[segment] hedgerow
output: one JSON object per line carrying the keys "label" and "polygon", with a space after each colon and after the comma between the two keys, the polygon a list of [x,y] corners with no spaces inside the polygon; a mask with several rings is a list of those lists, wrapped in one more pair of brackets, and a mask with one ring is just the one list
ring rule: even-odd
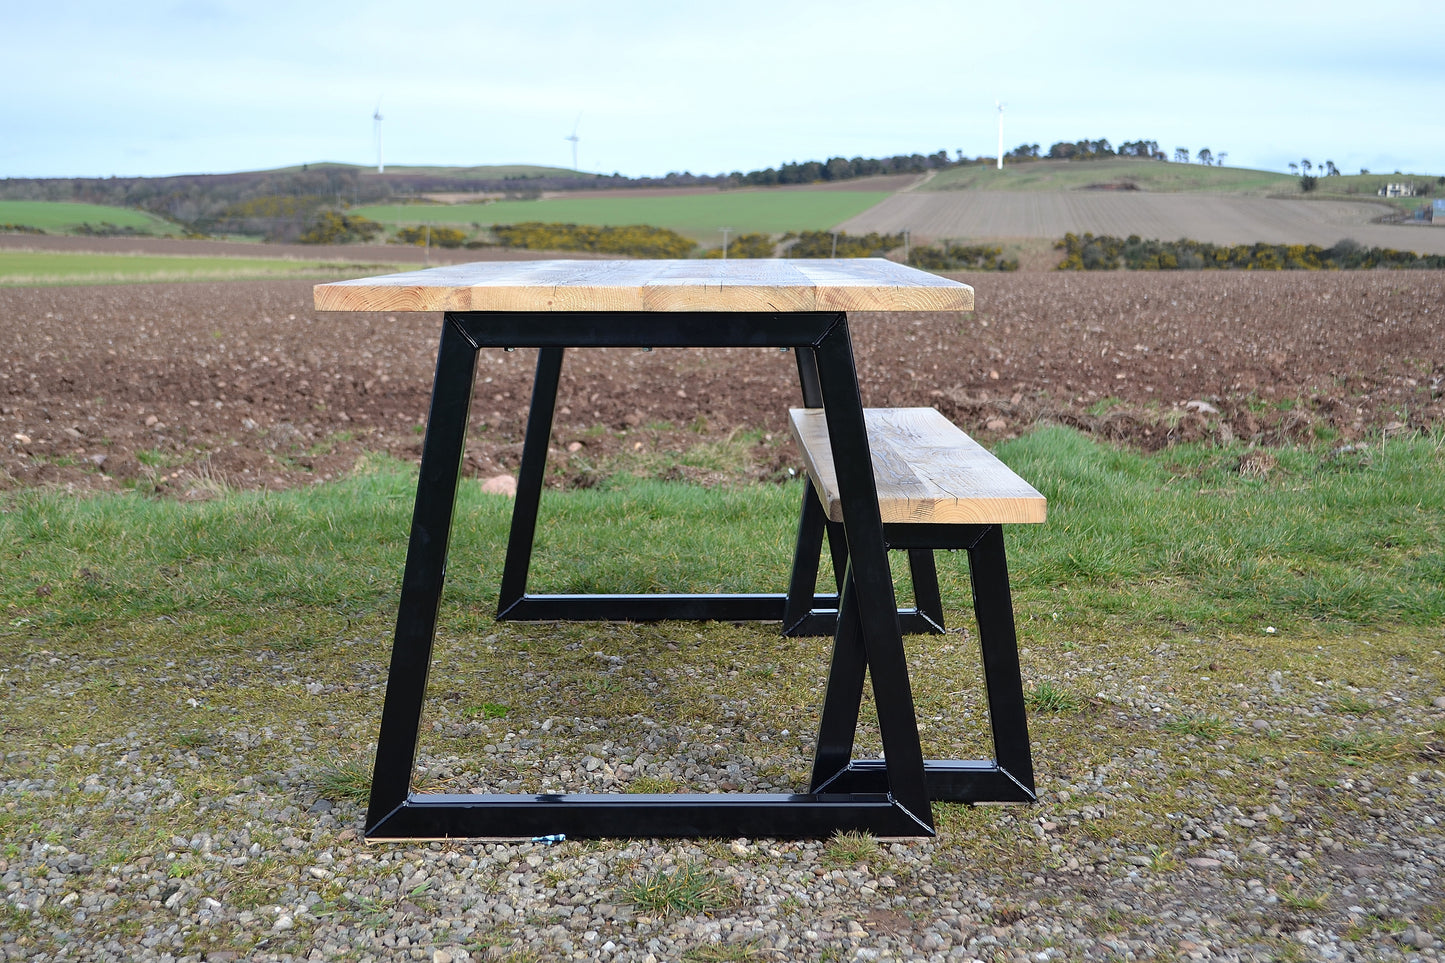
{"label": "hedgerow", "polygon": [[644,225],[602,226],[532,222],[510,225],[495,225],[492,230],[502,247],[536,250],[569,250],[628,255],[645,258],[685,258],[695,246],[693,241],[671,230]]}
{"label": "hedgerow", "polygon": [[1445,269],[1445,257],[1377,247],[1367,248],[1347,238],[1328,248],[1315,245],[1257,243],[1249,245],[1219,245],[1186,239],[1171,242],[1141,239],[1135,234],[1123,240],[1114,236],[1070,233],[1053,245],[1065,254],[1057,270],[1190,270],[1209,269],[1276,270],[1321,270],[1385,268],[1400,269]]}
{"label": "hedgerow", "polygon": [[909,254],[908,264],[932,271],[978,270],[989,271],[1016,271],[1020,267],[1017,258],[1004,258],[1002,246],[965,245],[945,240],[937,244],[912,248]]}
{"label": "hedgerow", "polygon": [[373,220],[357,215],[347,215],[337,211],[325,210],[317,213],[297,237],[298,243],[317,244],[338,244],[369,241],[384,231],[383,225]]}
{"label": "hedgerow", "polygon": [[782,237],[784,241],[796,239],[795,243],[788,249],[788,256],[793,258],[868,257],[881,257],[889,251],[902,246],[904,242],[904,234],[882,234],[871,232],[865,235],[849,235],[845,232],[805,231],[797,234],[790,232]]}
{"label": "hedgerow", "polygon": [[459,229],[440,226],[424,226],[420,227],[402,228],[397,231],[394,237],[396,243],[447,248],[460,248],[469,240],[467,234]]}
{"label": "hedgerow", "polygon": [[[770,235],[765,233],[744,233],[730,239],[727,245],[727,257],[749,259],[770,258],[774,256],[775,245]],[[708,258],[721,258],[724,250],[720,247],[707,250],[703,257]]]}

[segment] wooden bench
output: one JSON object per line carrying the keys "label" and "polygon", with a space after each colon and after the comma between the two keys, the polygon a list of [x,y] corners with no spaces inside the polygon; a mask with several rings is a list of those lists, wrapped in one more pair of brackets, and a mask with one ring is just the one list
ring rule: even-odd
{"label": "wooden bench", "polygon": [[[942,616],[933,558],[934,549],[967,549],[995,758],[991,760],[926,760],[927,786],[931,799],[955,801],[1028,801],[1034,799],[1034,781],[1002,529],[1002,525],[1042,523],[1046,517],[1046,498],[985,449],[932,408],[883,408],[864,412],[885,539],[890,549],[908,549],[913,576],[916,609],[899,612],[907,631],[942,631]],[[790,599],[793,634],[813,634],[808,623],[836,623],[836,639],[813,776],[813,792],[839,780],[856,782],[881,764],[877,761],[851,759],[866,660],[859,634],[852,626],[846,548],[841,530],[842,506],[822,409],[790,410],[791,429],[803,453],[808,479]],[[822,528],[826,527],[841,591],[836,612],[812,609]]]}

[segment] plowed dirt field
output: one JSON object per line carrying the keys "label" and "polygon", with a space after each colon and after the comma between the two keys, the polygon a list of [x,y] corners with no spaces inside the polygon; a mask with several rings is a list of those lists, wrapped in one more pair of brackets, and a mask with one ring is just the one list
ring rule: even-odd
{"label": "plowed dirt field", "polygon": [[[1386,433],[1423,430],[1445,422],[1445,272],[960,275],[978,292],[973,315],[858,315],[853,328],[866,404],[934,406],[988,443],[1054,420],[1127,444],[1154,449],[1179,440],[1244,440],[1266,445],[1302,438],[1342,445]],[[312,310],[310,282],[285,282],[0,289],[0,486],[131,487],[183,497],[204,497],[223,488],[293,487],[335,477],[372,451],[418,458],[441,316],[319,314]],[[793,356],[779,351],[574,351],[565,365],[554,444],[555,485],[590,484],[600,467],[642,457],[652,469],[679,462],[678,451],[730,441],[738,468],[725,472],[677,467],[673,478],[772,477],[799,463],[785,429],[785,409],[799,400]],[[481,352],[466,471],[486,477],[516,471],[535,352]]]}

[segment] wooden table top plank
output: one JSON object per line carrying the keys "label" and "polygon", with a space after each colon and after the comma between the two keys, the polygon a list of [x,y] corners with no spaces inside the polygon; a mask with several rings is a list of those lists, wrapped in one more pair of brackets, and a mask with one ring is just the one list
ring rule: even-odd
{"label": "wooden table top plank", "polygon": [[506,311],[553,312],[608,311],[671,312],[937,311],[965,311],[973,309],[973,289],[967,285],[882,259],[782,259],[586,261],[477,262],[315,285],[314,294],[317,311]]}

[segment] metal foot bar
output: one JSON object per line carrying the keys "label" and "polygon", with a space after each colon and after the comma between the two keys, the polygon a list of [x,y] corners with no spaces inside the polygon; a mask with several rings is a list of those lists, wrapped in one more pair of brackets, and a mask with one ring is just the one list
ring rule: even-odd
{"label": "metal foot bar", "polygon": [[[864,829],[881,836],[931,836],[933,831],[882,790],[861,793],[779,794],[456,795],[415,794],[367,830],[368,839],[436,839],[462,837],[508,838],[563,834],[570,838],[689,837],[736,838],[825,838],[837,832]],[[874,781],[886,787],[886,775]]]}
{"label": "metal foot bar", "polygon": [[[925,760],[925,780],[931,800],[967,802],[1035,800],[1035,786],[1001,525],[885,525],[890,540],[905,543],[901,547],[961,548],[968,550],[975,616],[977,622],[991,734],[995,756],[993,760]],[[859,792],[878,791],[885,767],[882,760],[855,760],[851,758],[866,665],[856,635],[840,624],[827,685],[810,789],[815,792],[832,791]]]}

